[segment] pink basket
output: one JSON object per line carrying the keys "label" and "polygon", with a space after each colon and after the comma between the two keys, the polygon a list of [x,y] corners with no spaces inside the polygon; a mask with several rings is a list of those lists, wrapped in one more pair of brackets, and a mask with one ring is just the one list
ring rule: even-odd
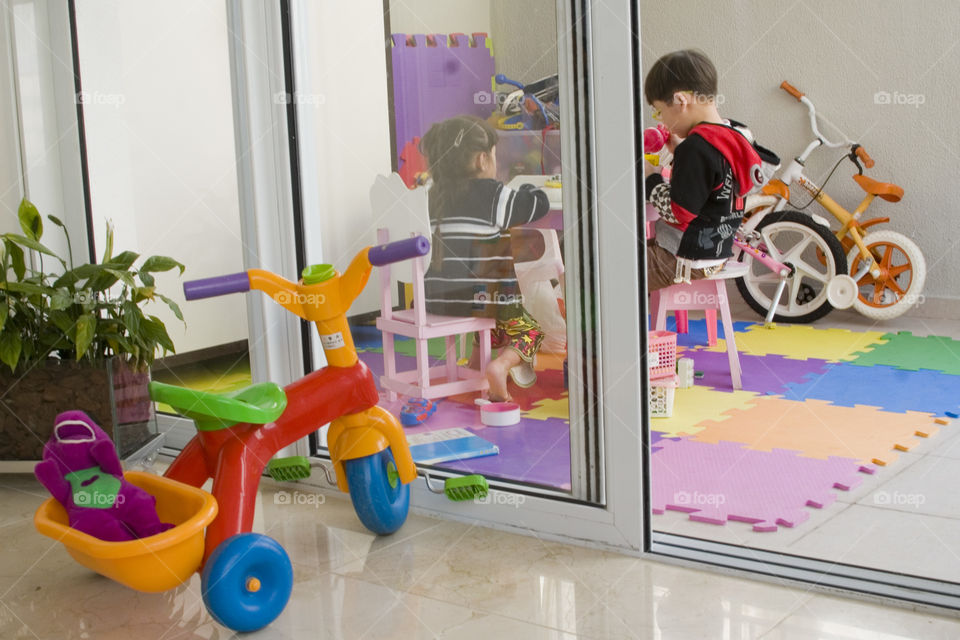
{"label": "pink basket", "polygon": [[677,337],[675,332],[657,330],[648,332],[648,348],[649,376],[650,380],[673,376],[676,372]]}

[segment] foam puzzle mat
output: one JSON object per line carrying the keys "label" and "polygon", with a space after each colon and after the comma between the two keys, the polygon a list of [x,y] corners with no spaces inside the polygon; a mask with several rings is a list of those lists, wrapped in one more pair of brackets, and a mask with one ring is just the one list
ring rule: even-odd
{"label": "foam puzzle mat", "polygon": [[651,419],[651,428],[658,434],[651,449],[651,478],[654,513],[674,510],[690,513],[691,520],[717,525],[736,520],[753,524],[756,531],[775,531],[781,526],[794,526],[809,518],[809,507],[824,507],[834,500],[834,490],[854,487],[866,473],[883,474],[886,466],[896,464],[899,454],[936,437],[941,428],[950,431],[960,410],[960,341],[936,336],[918,337],[907,332],[893,333],[818,328],[802,325],[736,324],[734,330],[742,368],[743,390],[732,389],[724,339],[708,348],[705,329],[691,321],[691,334],[677,339],[685,346],[681,357],[692,357],[697,375],[694,388],[676,390],[672,417]]}

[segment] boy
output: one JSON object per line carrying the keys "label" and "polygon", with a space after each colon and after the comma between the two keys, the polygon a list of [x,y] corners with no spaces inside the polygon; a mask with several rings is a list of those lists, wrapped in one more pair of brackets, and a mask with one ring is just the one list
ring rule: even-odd
{"label": "boy", "polygon": [[707,56],[697,50],[682,50],[665,55],[655,62],[646,78],[644,90],[646,100],[654,109],[653,117],[663,123],[672,133],[669,145],[674,153],[671,183],[666,183],[656,167],[644,161],[646,199],[656,206],[661,217],[656,224],[656,239],[647,241],[648,291],[672,285],[683,272],[678,263],[678,257],[694,270],[688,275],[694,279],[706,277],[720,270],[727,259],[732,257],[733,237],[741,222],[745,195],[762,180],[760,158],[750,142],[720,117],[715,101],[717,90],[717,71]]}

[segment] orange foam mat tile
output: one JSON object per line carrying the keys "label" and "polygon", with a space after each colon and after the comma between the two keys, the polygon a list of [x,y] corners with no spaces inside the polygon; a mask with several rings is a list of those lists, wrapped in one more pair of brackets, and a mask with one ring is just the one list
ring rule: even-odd
{"label": "orange foam mat tile", "polygon": [[672,416],[664,418],[651,418],[650,423],[652,429],[663,433],[665,437],[674,437],[694,434],[703,429],[702,424],[707,421],[718,421],[724,419],[723,414],[750,406],[750,402],[760,398],[759,394],[746,391],[720,391],[704,386],[694,385],[693,387],[675,390]]}
{"label": "orange foam mat tile", "polygon": [[821,400],[795,401],[773,396],[762,396],[746,407],[728,411],[722,420],[708,420],[701,423],[700,430],[691,438],[700,442],[713,443],[728,441],[740,443],[753,450],[770,451],[777,449],[793,450],[806,457],[826,459],[832,456],[854,458],[862,464],[886,465],[898,459],[897,451],[907,451],[920,442],[919,438],[936,434],[939,429],[934,423],[934,416],[929,413],[910,411],[903,413],[886,412],[870,406],[857,405],[853,407],[836,406]]}
{"label": "orange foam mat tile", "polygon": [[[791,325],[779,324],[774,326],[752,325],[745,331],[736,333],[736,344],[739,352],[747,355],[762,356],[770,354],[781,355],[788,358],[805,360],[813,358],[835,362],[855,359],[864,350],[884,343],[885,333],[876,331],[855,332],[844,329],[820,329],[804,325]],[[712,351],[726,351],[726,340],[718,340],[718,344],[708,349]]]}

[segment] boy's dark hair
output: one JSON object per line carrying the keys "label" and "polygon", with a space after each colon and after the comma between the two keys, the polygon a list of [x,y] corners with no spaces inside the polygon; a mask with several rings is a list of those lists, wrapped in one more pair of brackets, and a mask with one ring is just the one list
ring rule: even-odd
{"label": "boy's dark hair", "polygon": [[699,50],[687,49],[667,54],[658,59],[647,74],[644,85],[645,100],[651,105],[656,100],[670,104],[676,91],[692,91],[696,94],[707,97],[713,97],[717,94],[718,80],[716,68],[707,56]]}
{"label": "boy's dark hair", "polygon": [[468,181],[476,175],[475,160],[476,154],[480,152],[489,152],[497,142],[497,133],[489,123],[473,116],[459,116],[433,124],[420,141],[420,151],[426,158],[433,183],[429,195],[429,207],[432,216],[442,210],[445,203],[455,200],[458,194],[467,187]]}

